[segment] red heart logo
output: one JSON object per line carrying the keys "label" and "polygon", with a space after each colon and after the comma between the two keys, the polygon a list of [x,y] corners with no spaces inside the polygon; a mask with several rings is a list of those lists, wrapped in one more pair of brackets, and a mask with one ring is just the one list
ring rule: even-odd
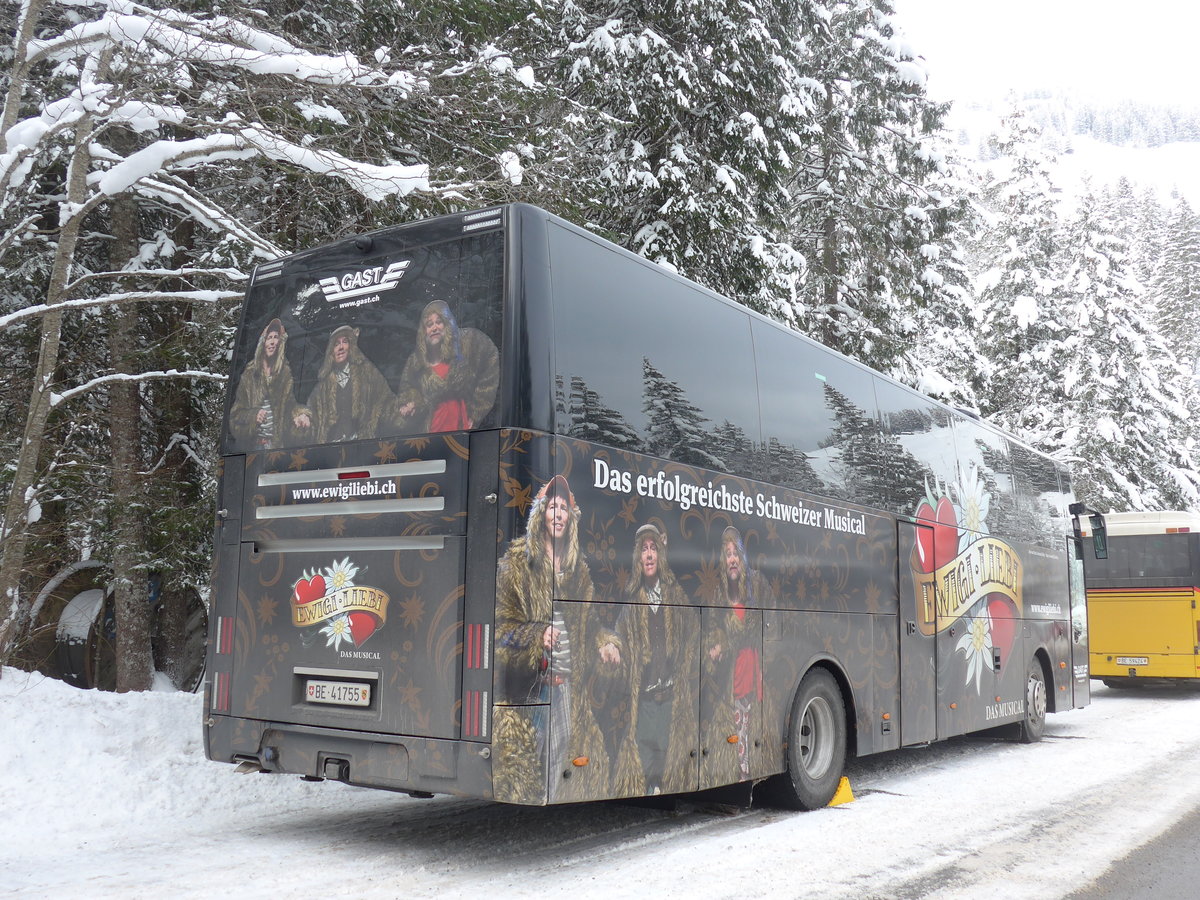
{"label": "red heart logo", "polygon": [[953,506],[948,498],[943,497],[937,502],[936,515],[936,524],[934,528],[934,556],[936,567],[939,569],[953,560],[957,556],[959,535],[956,516]]}
{"label": "red heart logo", "polygon": [[370,613],[358,611],[348,613],[351,635],[356,647],[361,647],[364,642],[374,633],[378,626],[378,621],[375,616]]}
{"label": "red heart logo", "polygon": [[989,597],[987,606],[991,621],[991,629],[992,647],[1000,647],[1002,663],[1006,661],[1008,653],[1012,645],[1015,629],[1015,608],[1011,601],[1005,595],[992,593]]}
{"label": "red heart logo", "polygon": [[302,579],[297,582],[294,589],[294,597],[297,603],[305,604],[321,598],[325,595],[325,582],[324,577],[318,574],[309,579]]}
{"label": "red heart logo", "polygon": [[[918,565],[921,571],[927,573],[934,571],[935,566],[934,547],[934,533],[932,529],[920,527],[917,531],[917,544],[916,549]],[[931,522],[935,521],[934,509],[929,503],[922,501],[918,506],[916,514],[917,519]]]}

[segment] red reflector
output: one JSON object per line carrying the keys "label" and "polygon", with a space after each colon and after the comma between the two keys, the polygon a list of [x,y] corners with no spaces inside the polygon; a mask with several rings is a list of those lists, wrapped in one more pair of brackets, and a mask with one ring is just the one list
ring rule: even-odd
{"label": "red reflector", "polygon": [[367,471],[358,471],[356,472],[342,472],[338,474],[338,479],[349,479],[366,478],[370,477],[370,473]]}

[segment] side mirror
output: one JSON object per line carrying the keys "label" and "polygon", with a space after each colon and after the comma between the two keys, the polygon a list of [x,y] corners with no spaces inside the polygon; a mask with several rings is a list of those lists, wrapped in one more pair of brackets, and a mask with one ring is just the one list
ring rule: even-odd
{"label": "side mirror", "polygon": [[1105,521],[1103,515],[1094,513],[1089,515],[1089,522],[1091,526],[1093,542],[1094,555],[1096,559],[1107,559],[1107,534]]}

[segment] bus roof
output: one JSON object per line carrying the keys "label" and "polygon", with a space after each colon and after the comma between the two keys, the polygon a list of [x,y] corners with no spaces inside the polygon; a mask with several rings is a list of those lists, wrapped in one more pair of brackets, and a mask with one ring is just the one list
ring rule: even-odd
{"label": "bus roof", "polygon": [[1185,532],[1200,532],[1200,514],[1187,511],[1157,511],[1153,512],[1122,512],[1105,514],[1104,519],[1109,535],[1161,534]]}

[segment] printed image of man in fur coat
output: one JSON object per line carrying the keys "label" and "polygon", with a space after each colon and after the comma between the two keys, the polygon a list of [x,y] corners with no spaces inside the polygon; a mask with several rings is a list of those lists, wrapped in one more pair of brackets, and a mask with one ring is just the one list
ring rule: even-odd
{"label": "printed image of man in fur coat", "polygon": [[406,432],[444,432],[471,428],[480,424],[494,405],[499,379],[498,351],[492,341],[477,329],[459,327],[448,305],[441,299],[426,304],[421,316],[416,349],[407,361],[401,376],[397,405],[397,424]]}
{"label": "printed image of man in fur coat", "polygon": [[293,379],[285,354],[287,333],[280,320],[275,317],[263,330],[258,340],[254,357],[242,373],[230,413],[230,429],[238,444],[262,449],[287,445],[301,429],[308,430],[309,410],[295,401]]}
{"label": "printed image of man in fur coat", "polygon": [[631,699],[630,730],[618,756],[613,776],[615,793],[622,796],[681,792],[695,789],[695,764],[693,760],[697,736],[696,686],[698,682],[697,658],[699,611],[686,608],[689,600],[668,564],[666,535],[653,524],[644,524],[636,531],[633,544],[632,576],[623,596],[625,605],[616,624],[617,656],[627,668]]}
{"label": "printed image of man in fur coat", "polygon": [[377,437],[380,420],[394,407],[395,397],[383,376],[358,348],[359,329],[344,325],[333,330],[318,377],[317,383],[308,399],[308,406],[311,411],[315,442],[322,443]]}
{"label": "printed image of man in fur coat", "polygon": [[[714,750],[730,746],[722,735],[736,734],[737,768],[743,781],[750,777],[749,749],[751,745],[753,718],[761,704],[763,693],[761,663],[761,633],[758,615],[748,615],[748,611],[761,609],[768,604],[770,587],[758,571],[750,569],[741,533],[732,525],[723,531],[719,561],[718,606],[729,606],[728,613],[716,617],[705,638],[709,683],[720,687],[720,691],[712,693],[701,713],[703,727],[708,735],[705,745]],[[703,762],[713,769],[724,768],[720,752],[710,752]]]}
{"label": "printed image of man in fur coat", "polygon": [[[592,625],[593,582],[580,550],[578,536],[580,512],[566,479],[557,474],[540,490],[530,509],[526,535],[514,539],[498,564],[495,653],[497,671],[493,742],[493,783],[496,800],[533,804],[550,800],[581,800],[607,796],[609,772],[602,736],[581,686],[600,664],[598,647],[611,641],[611,635],[602,634]],[[587,765],[576,766],[573,761],[586,757]]]}

